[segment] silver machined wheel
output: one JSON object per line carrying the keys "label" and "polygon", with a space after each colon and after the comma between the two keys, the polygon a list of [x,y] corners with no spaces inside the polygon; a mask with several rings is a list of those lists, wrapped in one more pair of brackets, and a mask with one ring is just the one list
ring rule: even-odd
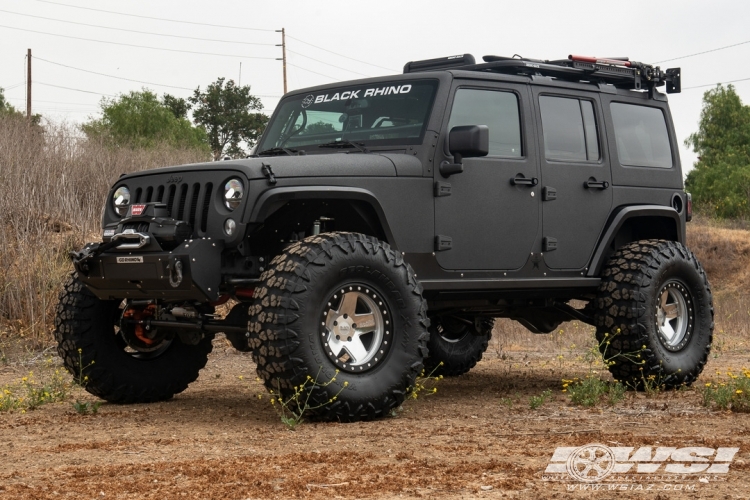
{"label": "silver machined wheel", "polygon": [[352,284],[339,288],[328,301],[323,313],[321,338],[329,358],[341,369],[352,372],[363,372],[374,367],[382,361],[389,347],[389,340],[391,336],[389,314],[386,306],[376,292],[367,286]]}
{"label": "silver machined wheel", "polygon": [[675,351],[684,347],[689,339],[693,326],[693,305],[688,291],[682,284],[676,281],[667,281],[659,292],[656,314],[656,320],[661,342],[667,349]]}

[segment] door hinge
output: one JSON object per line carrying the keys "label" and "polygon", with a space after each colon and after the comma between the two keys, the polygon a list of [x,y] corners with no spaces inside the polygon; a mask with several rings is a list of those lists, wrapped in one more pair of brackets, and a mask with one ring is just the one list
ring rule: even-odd
{"label": "door hinge", "polygon": [[436,181],[434,185],[434,196],[439,197],[450,196],[452,193],[452,188],[451,184],[446,182]]}
{"label": "door hinge", "polygon": [[440,235],[436,235],[435,240],[435,251],[444,251],[452,249],[452,238],[448,236]]}
{"label": "door hinge", "polygon": [[558,241],[556,238],[552,237],[544,237],[543,240],[543,251],[548,252],[550,252],[556,250],[558,246]]}
{"label": "door hinge", "polygon": [[552,201],[557,199],[557,193],[556,188],[549,186],[545,186],[542,191],[543,197],[543,201]]}

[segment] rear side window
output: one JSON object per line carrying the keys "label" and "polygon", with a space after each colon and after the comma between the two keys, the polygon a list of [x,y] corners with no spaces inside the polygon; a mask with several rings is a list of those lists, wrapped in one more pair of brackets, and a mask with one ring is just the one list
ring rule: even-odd
{"label": "rear side window", "polygon": [[592,101],[541,95],[539,99],[545,148],[545,155],[548,160],[570,161],[596,161],[600,159],[599,143]]}
{"label": "rear side window", "polygon": [[612,116],[619,160],[622,165],[646,167],[671,168],[673,164],[672,159],[672,154],[665,117],[661,109],[650,107],[620,103],[611,103],[610,108]]}
{"label": "rear side window", "polygon": [[487,125],[489,129],[489,156],[516,157],[522,157],[519,105],[517,96],[510,92],[472,89],[457,89],[449,122],[449,130],[455,126],[470,125]]}

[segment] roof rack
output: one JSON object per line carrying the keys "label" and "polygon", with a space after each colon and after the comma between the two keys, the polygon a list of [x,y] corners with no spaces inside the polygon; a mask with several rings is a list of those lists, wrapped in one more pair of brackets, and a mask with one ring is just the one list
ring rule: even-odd
{"label": "roof rack", "polygon": [[601,58],[585,56],[569,55],[567,59],[555,60],[542,60],[522,58],[520,56],[506,57],[489,55],[483,57],[484,63],[477,64],[471,53],[462,55],[410,62],[404,66],[404,73],[450,69],[532,76],[545,76],[567,81],[611,84],[618,88],[637,90],[648,90],[651,96],[655,88],[665,85],[668,94],[681,92],[681,79],[680,68],[673,68],[663,71],[660,67],[634,61],[630,61],[628,57],[615,57]]}

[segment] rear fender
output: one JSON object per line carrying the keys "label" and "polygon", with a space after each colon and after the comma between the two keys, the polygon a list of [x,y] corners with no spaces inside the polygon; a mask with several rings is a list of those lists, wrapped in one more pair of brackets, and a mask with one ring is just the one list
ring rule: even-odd
{"label": "rear fender", "polygon": [[599,275],[602,267],[616,248],[628,243],[642,239],[663,239],[685,243],[685,225],[678,212],[673,207],[655,205],[626,206],[614,212],[601,238],[588,269],[587,276],[595,277]]}

